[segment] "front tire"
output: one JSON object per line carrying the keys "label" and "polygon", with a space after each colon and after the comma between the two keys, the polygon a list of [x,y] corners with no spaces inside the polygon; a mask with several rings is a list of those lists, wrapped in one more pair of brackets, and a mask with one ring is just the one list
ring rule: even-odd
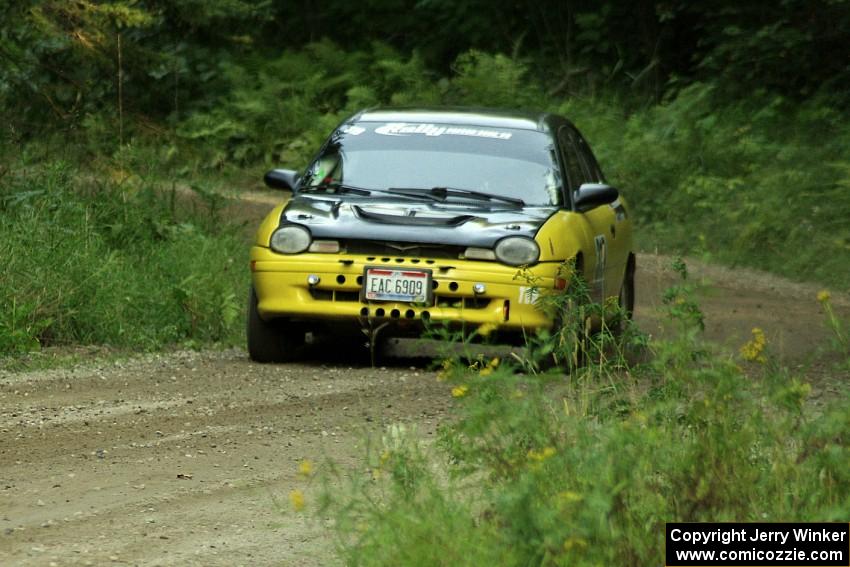
{"label": "front tire", "polygon": [[262,363],[279,362],[290,362],[298,359],[302,354],[305,342],[303,330],[284,320],[276,320],[266,321],[261,318],[258,311],[258,300],[255,289],[251,286],[248,302],[247,333],[247,343],[249,356],[254,361]]}

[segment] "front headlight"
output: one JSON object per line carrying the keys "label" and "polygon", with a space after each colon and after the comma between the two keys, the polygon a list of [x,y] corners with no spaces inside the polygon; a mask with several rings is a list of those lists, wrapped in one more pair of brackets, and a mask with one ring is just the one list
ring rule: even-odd
{"label": "front headlight", "polygon": [[276,252],[287,254],[295,254],[303,252],[308,249],[312,241],[311,233],[304,227],[293,225],[289,225],[277,229],[272,235],[270,241],[270,248]]}
{"label": "front headlight", "polygon": [[528,265],[534,264],[538,261],[540,253],[539,247],[535,241],[529,238],[516,236],[504,238],[497,243],[494,249],[496,258],[502,263],[513,266]]}

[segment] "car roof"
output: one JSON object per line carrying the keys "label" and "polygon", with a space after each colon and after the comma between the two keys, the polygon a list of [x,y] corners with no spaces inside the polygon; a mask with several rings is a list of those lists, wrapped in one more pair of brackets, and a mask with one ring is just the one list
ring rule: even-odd
{"label": "car roof", "polygon": [[411,107],[409,108],[377,108],[365,110],[351,117],[347,122],[398,122],[455,124],[518,129],[545,132],[556,130],[554,123],[564,119],[548,113],[529,112],[466,107]]}

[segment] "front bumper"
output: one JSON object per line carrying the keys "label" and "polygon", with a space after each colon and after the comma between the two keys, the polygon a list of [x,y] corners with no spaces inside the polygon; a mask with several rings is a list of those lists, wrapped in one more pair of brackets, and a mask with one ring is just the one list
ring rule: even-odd
{"label": "front bumper", "polygon": [[[303,254],[288,256],[275,253],[266,247],[255,246],[250,250],[253,283],[258,297],[258,312],[263,319],[284,318],[309,321],[368,321],[385,320],[401,327],[420,328],[425,321],[471,326],[487,325],[490,329],[508,333],[528,331],[551,326],[552,320],[536,307],[536,293],[554,289],[562,270],[561,262],[543,262],[529,269],[523,274],[519,269],[492,262],[449,259],[431,259],[401,256],[385,257],[349,254]],[[362,301],[361,296],[362,279],[366,265],[392,268],[427,269],[432,271],[433,301],[428,305],[412,305],[407,303]],[[472,290],[475,283],[482,283],[487,287],[484,293],[477,294]],[[319,276],[319,283],[311,286],[307,280],[310,275]]]}

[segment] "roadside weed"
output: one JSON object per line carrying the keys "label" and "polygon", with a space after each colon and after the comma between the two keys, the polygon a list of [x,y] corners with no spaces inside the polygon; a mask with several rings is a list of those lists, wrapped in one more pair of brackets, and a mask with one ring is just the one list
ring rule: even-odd
{"label": "roadside weed", "polygon": [[844,368],[850,370],[850,328],[836,314],[831,302],[831,296],[828,291],[822,290],[817,295],[817,299],[821,306],[826,317],[826,323],[831,332],[830,341],[832,350],[836,352],[843,357],[843,363]]}

